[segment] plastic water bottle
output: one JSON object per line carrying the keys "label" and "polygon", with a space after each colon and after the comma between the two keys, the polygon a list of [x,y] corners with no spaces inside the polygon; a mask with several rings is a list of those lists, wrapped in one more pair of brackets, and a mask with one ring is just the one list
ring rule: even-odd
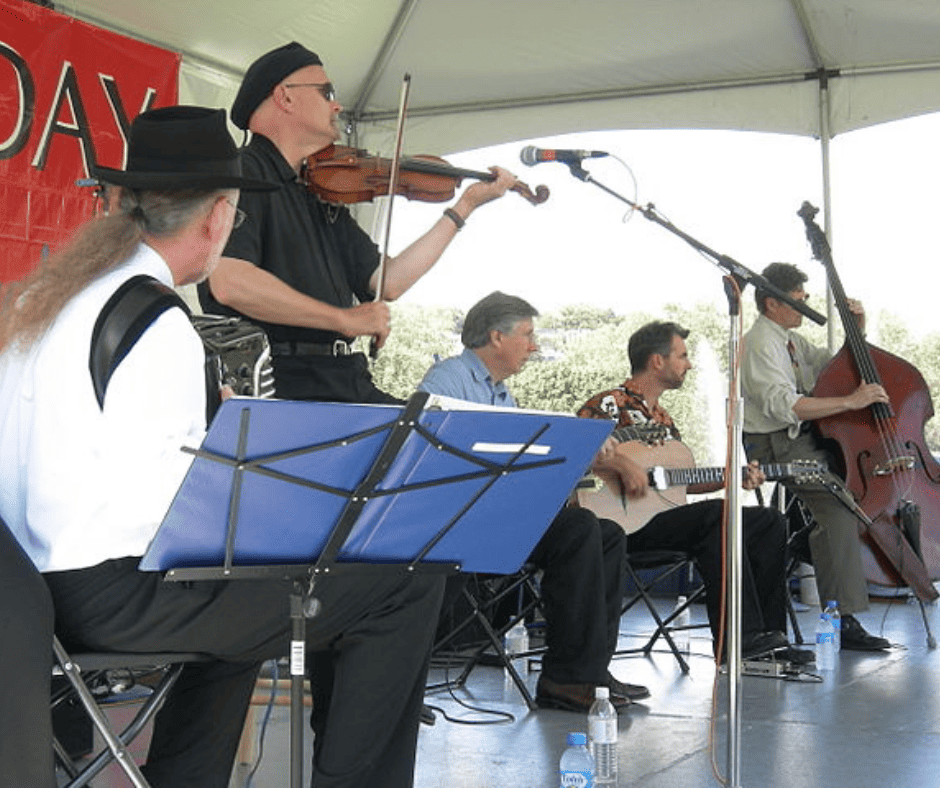
{"label": "plastic water bottle", "polygon": [[823,613],[828,615],[830,622],[832,623],[835,634],[835,646],[834,650],[837,654],[841,649],[841,616],[836,600],[829,600]]}
{"label": "plastic water bottle", "polygon": [[[671,626],[676,628],[673,638],[677,648],[683,656],[689,656],[690,652],[690,637],[688,628],[691,623],[690,611],[687,607],[671,621]],[[683,595],[678,595],[675,610],[679,610],[682,606],[686,605],[687,597]]]}
{"label": "plastic water bottle", "polygon": [[[529,645],[528,632],[524,623],[521,619],[511,628],[506,632],[504,640],[505,648],[510,658],[524,653],[529,650]],[[524,677],[528,675],[528,658],[512,660],[519,674]]]}
{"label": "plastic water bottle", "polygon": [[581,731],[567,734],[567,741],[568,747],[562,755],[559,768],[561,788],[594,788],[595,782],[595,766],[593,758],[587,747],[587,735]]}
{"label": "plastic water bottle", "polygon": [[591,752],[595,765],[595,786],[613,788],[617,785],[618,757],[617,749],[618,729],[618,715],[609,699],[609,688],[601,686],[597,686],[595,692],[596,699],[589,712],[588,721],[588,732]]}
{"label": "plastic water bottle", "polygon": [[835,631],[827,613],[820,613],[815,629],[816,655],[816,668],[820,671],[829,671],[834,669],[836,657],[835,646]]}

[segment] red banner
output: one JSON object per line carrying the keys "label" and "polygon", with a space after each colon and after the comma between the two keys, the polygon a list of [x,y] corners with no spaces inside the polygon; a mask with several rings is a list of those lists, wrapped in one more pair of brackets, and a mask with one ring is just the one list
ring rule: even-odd
{"label": "red banner", "polygon": [[39,259],[45,248],[54,248],[92,214],[93,190],[75,182],[88,178],[94,165],[124,167],[130,122],[143,110],[177,103],[179,55],[109,32],[22,0],[2,0],[0,7],[0,282],[21,278]]}

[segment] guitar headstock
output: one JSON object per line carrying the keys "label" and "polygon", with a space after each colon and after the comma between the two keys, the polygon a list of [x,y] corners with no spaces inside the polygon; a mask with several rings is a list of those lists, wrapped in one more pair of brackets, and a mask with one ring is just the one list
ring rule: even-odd
{"label": "guitar headstock", "polygon": [[632,425],[618,428],[613,431],[612,437],[619,442],[634,441],[639,441],[651,445],[655,445],[660,444],[670,437],[670,432],[667,426],[659,423],[649,422],[651,423]]}
{"label": "guitar headstock", "polygon": [[785,464],[784,469],[784,475],[789,479],[798,484],[803,483],[803,484],[822,481],[828,474],[828,469],[826,465],[820,461],[803,459],[801,460],[794,460]]}

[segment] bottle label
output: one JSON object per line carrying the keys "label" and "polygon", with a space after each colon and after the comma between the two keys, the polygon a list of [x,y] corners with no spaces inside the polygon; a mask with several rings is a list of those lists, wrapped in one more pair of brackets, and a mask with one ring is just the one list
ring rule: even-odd
{"label": "bottle label", "polygon": [[561,779],[560,784],[562,788],[593,788],[594,782],[594,775],[589,771],[578,772],[572,771],[565,771],[560,773]]}
{"label": "bottle label", "polygon": [[834,632],[827,632],[825,633],[816,633],[816,644],[830,644],[834,643]]}
{"label": "bottle label", "polygon": [[589,740],[593,742],[602,743],[615,743],[617,740],[617,734],[618,730],[617,726],[618,720],[615,718],[589,718]]}

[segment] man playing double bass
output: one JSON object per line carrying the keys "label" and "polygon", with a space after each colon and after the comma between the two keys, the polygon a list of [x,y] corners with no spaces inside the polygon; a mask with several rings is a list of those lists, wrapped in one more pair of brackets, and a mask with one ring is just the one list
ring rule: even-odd
{"label": "man playing double bass", "polygon": [[[748,459],[764,463],[808,459],[823,462],[831,469],[836,469],[835,459],[810,429],[814,420],[842,413],[861,410],[877,402],[888,403],[888,396],[882,385],[864,382],[848,395],[837,397],[815,397],[810,395],[819,374],[831,357],[826,349],[816,347],[793,331],[802,324],[802,313],[759,288],[755,295],[760,314],[745,337],[742,370],[742,385],[744,400],[744,442]],[[816,573],[820,602],[836,600],[843,614],[841,641],[843,650],[884,651],[891,647],[886,639],[869,634],[854,615],[869,608],[868,592],[860,552],[858,519],[829,492],[795,489],[816,522],[809,535],[810,550]],[[763,277],[794,300],[804,302],[806,275],[791,263],[772,263],[762,273]],[[847,300],[850,309],[864,327],[864,309],[858,301]]]}
{"label": "man playing double bass", "polygon": [[[257,200],[243,193],[239,204],[248,219],[231,237],[217,269],[198,291],[204,311],[248,318],[261,325],[270,337],[277,394],[281,398],[349,402],[397,402],[373,384],[365,356],[350,349],[357,336],[374,336],[380,348],[391,330],[388,304],[373,300],[378,286],[380,252],[344,206],[327,203],[310,193],[300,177],[307,158],[335,143],[340,136],[337,124],[342,107],[319,57],[295,41],[264,54],[248,68],[230,112],[234,125],[253,134],[243,153],[245,173],[282,184],[278,190]],[[471,184],[428,232],[386,263],[382,299],[397,299],[434,265],[476,207],[502,196],[517,180],[509,172],[495,168],[496,180]]]}

